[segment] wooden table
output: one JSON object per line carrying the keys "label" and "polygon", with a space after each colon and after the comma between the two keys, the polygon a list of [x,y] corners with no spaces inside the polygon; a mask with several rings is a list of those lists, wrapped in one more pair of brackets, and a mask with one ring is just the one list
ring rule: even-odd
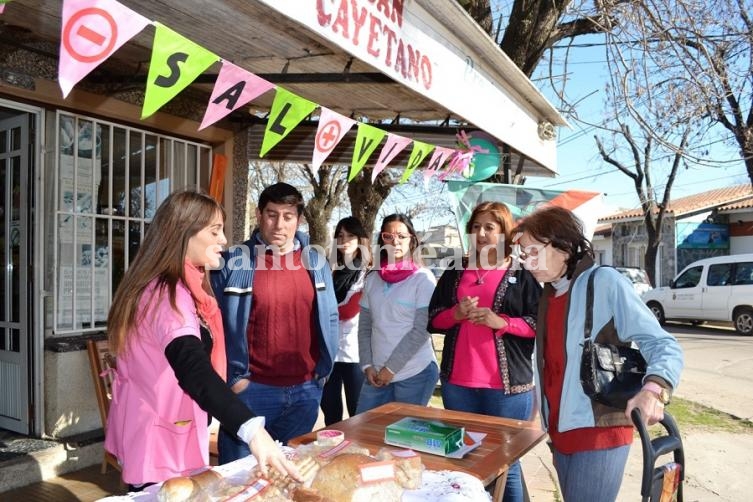
{"label": "wooden table", "polygon": [[[327,428],[342,431],[347,439],[367,448],[374,453],[380,448],[385,446],[384,433],[386,426],[404,417],[410,417],[438,420],[448,424],[465,427],[467,431],[487,433],[481,445],[467,454],[461,459],[452,459],[420,452],[424,466],[431,470],[450,470],[466,472],[480,479],[486,487],[493,486],[493,501],[502,501],[509,465],[519,459],[536,445],[545,438],[545,433],[537,423],[441,409],[394,402],[382,406],[331,425]],[[294,447],[314,441],[316,437],[316,431],[289,440],[289,445]]]}

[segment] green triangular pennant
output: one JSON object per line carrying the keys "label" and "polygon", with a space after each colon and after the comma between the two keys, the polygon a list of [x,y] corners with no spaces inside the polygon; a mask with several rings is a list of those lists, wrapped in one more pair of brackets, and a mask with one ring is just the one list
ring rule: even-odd
{"label": "green triangular pennant", "polygon": [[318,105],[313,102],[296,95],[278,86],[276,93],[268,120],[259,156],[262,157],[272,148],[285,137],[307,116],[311,114]]}
{"label": "green triangular pennant", "polygon": [[401,178],[399,183],[403,183],[408,180],[415,170],[435,147],[436,146],[415,140],[413,142],[413,148],[405,170]]}
{"label": "green triangular pennant", "polygon": [[142,113],[142,119],[150,116],[195,80],[199,75],[220,58],[211,52],[159,23],[155,23],[156,27],[151,61],[149,69]]}
{"label": "green triangular pennant", "polygon": [[352,181],[364,167],[367,161],[370,156],[381,142],[387,133],[375,127],[366,124],[360,123],[358,129],[356,140],[354,145],[352,162],[348,179],[348,181]]}

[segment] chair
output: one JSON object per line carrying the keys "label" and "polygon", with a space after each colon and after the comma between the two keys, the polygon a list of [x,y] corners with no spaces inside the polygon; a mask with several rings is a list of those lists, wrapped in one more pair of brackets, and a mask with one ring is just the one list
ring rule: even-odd
{"label": "chair", "polygon": [[[115,357],[110,353],[108,342],[105,340],[97,341],[89,339],[87,343],[88,356],[103,429],[106,432],[108,414],[112,397],[112,386],[114,377],[112,372],[116,367]],[[108,464],[120,471],[121,468],[115,456],[105,450],[101,470],[102,475],[107,473]]]}

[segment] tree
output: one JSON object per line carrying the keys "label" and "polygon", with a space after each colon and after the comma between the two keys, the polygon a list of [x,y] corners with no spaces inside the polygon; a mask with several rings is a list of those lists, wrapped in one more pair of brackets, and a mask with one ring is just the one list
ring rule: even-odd
{"label": "tree", "polygon": [[347,172],[342,166],[334,166],[330,167],[322,166],[314,173],[309,164],[300,165],[301,173],[305,176],[313,190],[313,194],[306,204],[304,211],[304,215],[308,224],[308,230],[312,244],[325,246],[329,243],[328,224],[334,209],[341,203],[347,184],[346,178]]}
{"label": "tree", "polygon": [[720,125],[728,132],[729,138],[738,148],[750,179],[753,183],[753,67],[753,8],[748,0],[709,0],[701,2],[689,0],[643,0],[637,10],[620,9],[618,15],[625,20],[626,30],[621,40],[632,39],[640,46],[652,63],[652,73],[647,75],[645,92],[656,86],[672,89],[662,95],[665,99],[655,105],[666,109],[667,117],[678,112],[685,116],[691,116],[712,126]]}
{"label": "tree", "polygon": [[[671,190],[681,164],[691,162],[712,168],[720,165],[708,154],[715,125],[720,124],[730,132],[739,146],[749,174],[753,178],[753,108],[743,110],[743,103],[751,107],[753,26],[741,0],[712,0],[708,2],[694,2],[687,0],[644,0],[635,8],[627,9],[619,5],[610,13],[621,21],[607,36],[606,56],[611,78],[607,91],[611,114],[604,122],[604,130],[612,132],[612,147],[607,149],[597,135],[596,142],[602,159],[631,178],[641,205],[647,238],[645,265],[653,283],[660,284],[655,275],[657,254],[662,237],[664,215],[671,196]],[[661,158],[673,159],[669,171],[662,174]],[[627,146],[628,154],[620,156],[619,143]],[[639,131],[638,138],[632,130]]]}
{"label": "tree", "polygon": [[[645,257],[645,267],[652,284],[660,284],[655,275],[657,255],[662,236],[663,223],[670,198],[672,187],[683,159],[691,129],[687,125],[678,146],[671,155],[671,166],[663,187],[663,195],[659,198],[656,194],[658,187],[654,184],[653,169],[655,163],[654,150],[655,141],[651,134],[638,138],[634,137],[628,125],[621,122],[619,131],[613,131],[614,146],[608,150],[599,137],[595,136],[596,143],[600,154],[605,162],[612,165],[632,179],[636,193],[640,201],[643,214],[643,219],[647,234],[647,243]],[[627,144],[630,150],[629,161],[620,160],[615,154],[621,141]]]}

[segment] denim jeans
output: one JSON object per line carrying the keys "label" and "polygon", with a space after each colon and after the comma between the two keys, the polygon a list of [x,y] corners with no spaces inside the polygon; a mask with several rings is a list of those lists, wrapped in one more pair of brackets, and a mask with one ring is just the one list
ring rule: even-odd
{"label": "denim jeans", "polygon": [[621,484],[630,448],[630,444],[610,449],[585,451],[573,454],[562,454],[554,449],[554,464],[558,477],[564,502],[612,502],[616,500]]}
{"label": "denim jeans", "polygon": [[363,413],[384,404],[391,402],[400,402],[424,406],[428,404],[438,379],[438,365],[433,361],[423,370],[414,376],[401,381],[391,383],[382,387],[375,387],[364,381],[358,401],[357,413]]}
{"label": "denim jeans", "polygon": [[[528,420],[532,412],[533,402],[533,392],[529,391],[517,394],[506,394],[500,389],[474,388],[455,385],[442,379],[442,397],[444,407],[449,410],[461,411],[513,419]],[[522,482],[522,470],[519,461],[510,465],[503,499],[507,502],[522,502],[524,498],[524,492]]]}
{"label": "denim jeans", "polygon": [[364,379],[364,375],[359,363],[336,362],[333,367],[333,371],[323,389],[321,402],[321,406],[324,416],[325,425],[328,426],[343,419],[343,404],[342,393],[344,388],[345,396],[345,400],[349,416],[355,416],[358,399]]}
{"label": "denim jeans", "polygon": [[[265,428],[273,438],[285,444],[291,439],[311,431],[317,421],[322,390],[316,379],[293,386],[274,386],[251,382],[238,396],[256,415],[265,417]],[[250,451],[247,444],[241,440],[233,433],[227,431],[221,427],[218,436],[218,460],[221,465],[249,455]]]}

